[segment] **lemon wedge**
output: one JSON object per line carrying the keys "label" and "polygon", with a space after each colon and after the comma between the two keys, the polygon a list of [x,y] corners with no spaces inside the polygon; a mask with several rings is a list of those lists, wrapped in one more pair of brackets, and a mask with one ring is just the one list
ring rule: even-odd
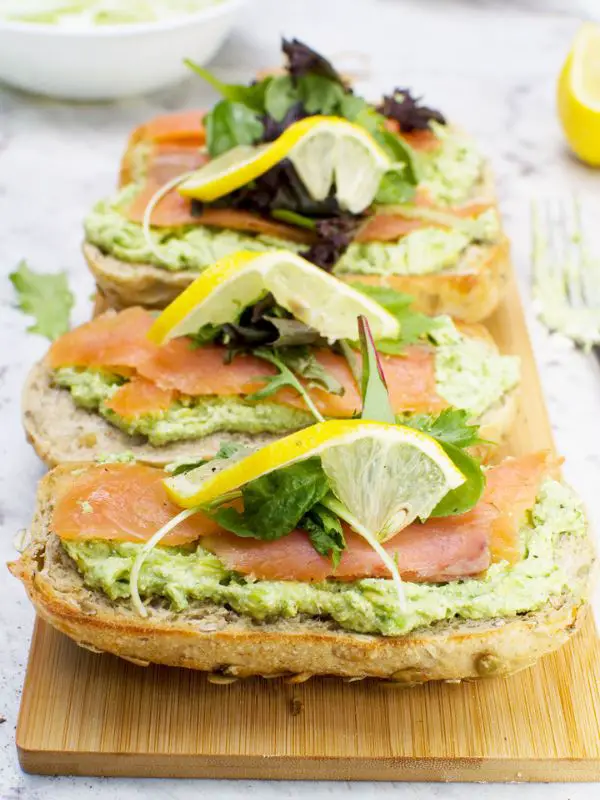
{"label": "lemon wedge", "polygon": [[580,28],[562,70],[558,83],[557,100],[559,117],[566,137],[572,149],[581,160],[592,166],[600,166],[600,24],[586,23]]}
{"label": "lemon wedge", "polygon": [[312,426],[287,436],[229,464],[225,460],[218,470],[210,463],[183,474],[166,478],[164,482],[169,496],[183,508],[209,505],[219,498],[226,497],[251,481],[276,470],[318,455],[334,494],[355,522],[378,541],[384,541],[418,518],[426,518],[445,495],[462,484],[466,479],[436,440],[418,431],[405,426],[361,420],[330,420]]}
{"label": "lemon wedge", "polygon": [[399,324],[396,318],[375,301],[294,253],[284,250],[266,252],[254,252],[240,251],[217,262],[209,267],[166,308],[155,321],[149,332],[150,339],[159,345],[178,336],[195,333],[206,325],[220,325],[237,321],[243,309],[253,304],[270,291],[278,304],[331,341],[357,338],[357,317],[363,315],[367,317],[375,339],[396,338],[399,333]]}
{"label": "lemon wedge", "polygon": [[274,142],[256,146],[239,146],[210,161],[182,182],[178,189],[182,195],[205,202],[211,202],[243,186],[262,175],[286,157],[290,160],[311,197],[318,201],[325,199],[334,185],[337,200],[342,207],[353,213],[360,213],[373,201],[384,173],[395,165],[367,131],[361,127],[339,117],[312,116],[292,124]]}

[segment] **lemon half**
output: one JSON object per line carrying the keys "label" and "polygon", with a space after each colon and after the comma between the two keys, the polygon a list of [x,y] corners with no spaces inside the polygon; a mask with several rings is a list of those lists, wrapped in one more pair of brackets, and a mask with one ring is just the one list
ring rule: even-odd
{"label": "lemon half", "polygon": [[576,36],[571,50],[563,67],[558,83],[557,99],[559,116],[566,137],[575,154],[584,162],[593,166],[600,166],[600,24],[586,23],[581,28]]}

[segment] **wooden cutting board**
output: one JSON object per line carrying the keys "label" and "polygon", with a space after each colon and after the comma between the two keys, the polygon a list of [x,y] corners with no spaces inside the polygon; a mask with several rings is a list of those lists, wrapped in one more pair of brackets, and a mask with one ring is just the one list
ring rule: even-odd
{"label": "wooden cutting board", "polygon": [[[294,685],[278,680],[251,679],[224,686],[209,683],[204,675],[181,669],[139,667],[107,655],[96,655],[81,649],[39,620],[35,627],[17,731],[17,747],[22,768],[34,773],[122,776],[370,780],[479,781],[600,781],[600,648],[590,614],[582,630],[567,646],[517,676],[460,684],[431,684],[405,689],[372,681],[345,683],[331,677]],[[488,325],[505,353],[518,353],[523,361],[523,403],[506,451],[515,454],[553,446],[549,422],[515,284]]]}

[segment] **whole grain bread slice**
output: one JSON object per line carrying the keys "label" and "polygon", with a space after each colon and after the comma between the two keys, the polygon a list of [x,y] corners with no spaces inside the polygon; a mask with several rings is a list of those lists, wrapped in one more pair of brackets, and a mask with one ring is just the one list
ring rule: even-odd
{"label": "whole grain bread slice", "polygon": [[458,680],[510,674],[529,666],[544,655],[562,646],[581,624],[588,610],[586,602],[595,559],[591,540],[572,537],[565,531],[557,549],[557,559],[568,573],[574,587],[540,609],[513,617],[499,617],[477,621],[450,620],[423,627],[403,636],[391,637],[351,633],[324,619],[293,618],[261,623],[222,607],[196,601],[184,612],[174,612],[160,602],[150,605],[148,618],[139,617],[128,601],[113,602],[103,593],[87,588],[73,561],[69,558],[51,527],[55,482],[80,465],[64,466],[49,472],[39,485],[35,514],[29,533],[29,543],[19,559],[9,565],[11,572],[22,581],[39,616],[83,647],[98,652],[107,652],[142,665],[156,663],[217,673],[216,682],[253,675],[284,676],[296,682],[318,674],[334,675],[352,679],[377,678],[404,684],[416,684],[431,680]]}

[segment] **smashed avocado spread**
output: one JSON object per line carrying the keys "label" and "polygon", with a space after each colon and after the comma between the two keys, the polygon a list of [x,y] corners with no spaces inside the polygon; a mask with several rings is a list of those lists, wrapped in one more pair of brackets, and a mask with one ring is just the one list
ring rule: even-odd
{"label": "smashed avocado spread", "polygon": [[[156,228],[151,231],[152,240],[164,255],[164,260],[159,259],[149,247],[140,224],[129,221],[122,212],[138,191],[137,185],[129,184],[113,199],[100,201],[86,218],[84,224],[87,240],[105,253],[127,263],[146,263],[170,270],[201,271],[216,261],[239,250],[262,251],[283,248],[301,253],[305,246],[266,235],[254,235],[197,225],[190,225],[173,228]],[[456,267],[465,249],[473,243],[494,241],[500,232],[500,221],[495,210],[489,209],[473,221],[472,228],[453,229],[428,226],[408,234],[395,242],[351,243],[336,267],[336,272],[359,274],[389,274],[412,275],[438,272]]]}
{"label": "smashed avocado spread", "polygon": [[[584,538],[586,531],[586,520],[580,501],[569,488],[553,480],[547,480],[541,488],[535,506],[521,532],[524,559],[513,565],[503,562],[493,564],[482,578],[471,578],[444,584],[404,583],[407,605],[405,612],[399,611],[396,592],[390,579],[365,579],[351,583],[331,580],[316,584],[287,581],[254,581],[228,571],[217,557],[199,546],[195,549],[157,547],[148,554],[139,576],[140,594],[146,598],[164,598],[175,611],[181,611],[194,601],[230,607],[238,613],[259,621],[304,616],[330,619],[346,630],[392,636],[405,634],[419,627],[454,618],[481,620],[536,610],[565,591],[580,597],[583,589],[563,568],[562,545],[575,537]],[[141,544],[100,541],[64,541],[63,545],[76,564],[87,586],[102,591],[112,600],[126,600],[129,596],[129,574]]]}
{"label": "smashed avocado spread", "polygon": [[[312,418],[309,412],[270,402],[248,403],[240,397],[181,397],[166,410],[127,419],[108,409],[105,404],[123,381],[121,377],[96,370],[64,367],[53,372],[53,380],[56,385],[68,389],[77,405],[100,414],[113,424],[131,436],[138,435],[146,437],[151,445],[160,446],[176,441],[200,438],[222,431],[255,434],[266,432],[281,433],[293,431],[311,424]],[[484,342],[461,336],[449,318],[439,318],[445,322],[435,332],[435,364],[438,393],[451,405],[469,411],[473,417],[479,417],[502,399],[503,395],[513,389],[519,382],[519,358],[498,355]]]}

